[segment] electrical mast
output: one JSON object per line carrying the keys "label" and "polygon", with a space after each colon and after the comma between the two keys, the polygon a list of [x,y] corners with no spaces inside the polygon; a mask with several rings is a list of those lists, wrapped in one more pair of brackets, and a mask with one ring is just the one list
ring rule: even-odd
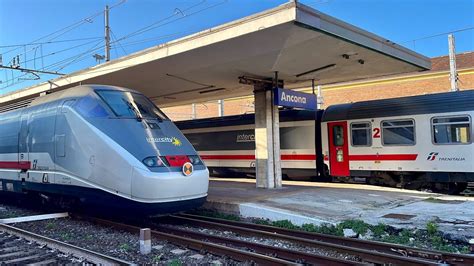
{"label": "electrical mast", "polygon": [[105,25],[105,58],[106,62],[110,61],[110,35],[109,16],[109,7],[110,6],[106,5],[104,13]]}
{"label": "electrical mast", "polygon": [[455,42],[453,34],[449,34],[448,36],[449,50],[450,70],[450,75],[451,91],[459,91],[458,84],[457,85],[458,77],[456,66],[456,65]]}

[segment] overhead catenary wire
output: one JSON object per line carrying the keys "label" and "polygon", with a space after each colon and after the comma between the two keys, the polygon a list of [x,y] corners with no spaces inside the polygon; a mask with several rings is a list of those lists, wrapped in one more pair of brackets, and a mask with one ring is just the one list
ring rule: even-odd
{"label": "overhead catenary wire", "polygon": [[70,42],[83,41],[85,40],[100,39],[104,37],[88,37],[84,38],[81,38],[64,40],[50,41],[42,42],[38,42],[22,44],[4,45],[0,45],[0,49],[1,48],[20,47],[36,45],[54,44],[59,43]]}
{"label": "overhead catenary wire", "polygon": [[[41,58],[36,58],[27,60],[22,63],[26,63],[43,58],[44,58],[59,54],[66,51],[73,50],[79,47],[85,46],[89,44],[97,42],[97,39],[95,39],[95,40],[84,43],[70,47],[66,48],[62,50],[57,51],[41,56]],[[102,39],[101,37],[100,39]]]}
{"label": "overhead catenary wire", "polygon": [[[112,29],[110,29],[111,34],[112,36],[112,40],[114,43],[118,43],[118,44],[124,53],[125,56],[127,53],[123,46],[122,45],[117,39],[117,38]],[[117,50],[116,48],[115,50],[117,58],[118,57]]]}
{"label": "overhead catenary wire", "polygon": [[432,38],[437,37],[444,36],[449,34],[461,32],[465,31],[474,30],[474,26],[470,26],[472,27],[468,27],[451,31],[449,31],[441,33],[425,36],[411,40],[405,41],[400,43],[403,44],[418,41]]}
{"label": "overhead catenary wire", "polygon": [[[50,41],[57,38],[79,26],[85,23],[90,23],[90,20],[94,18],[103,14],[103,11],[100,11],[86,17],[69,25],[62,28],[51,33],[41,37],[31,42],[26,44],[27,45],[40,41],[48,37],[53,36],[54,36],[50,39],[47,41]],[[109,7],[109,9],[111,9],[116,7],[126,2],[126,0],[122,0]],[[16,50],[20,48],[17,47],[6,52],[3,52],[3,54],[6,54]],[[55,34],[60,34],[57,36],[55,36],[54,37]]]}
{"label": "overhead catenary wire", "polygon": [[[84,18],[69,25],[37,39],[31,42],[21,45],[14,45],[15,48],[1,53],[4,55],[15,51],[23,47],[29,46],[36,45],[36,46],[27,51],[25,50],[24,52],[14,56],[15,57],[20,56],[27,53],[33,51],[36,55],[36,50],[40,47],[41,54],[41,58],[35,58],[31,60],[28,60],[28,62],[33,61],[35,62],[37,59],[41,59],[42,65],[42,69],[44,70],[43,48],[42,45],[48,43],[55,43],[51,41],[65,34],[86,23],[91,23],[92,19],[103,14],[104,12],[100,11]],[[121,0],[113,5],[108,8],[110,9],[114,8],[126,2],[126,0]],[[46,39],[46,38],[51,37],[46,41],[39,43],[39,41]],[[12,72],[12,79],[16,79],[15,78]],[[63,40],[63,42],[68,41],[73,41],[71,40]],[[8,85],[10,86],[15,85],[15,83]],[[89,38],[80,38],[84,40]],[[12,60],[6,64],[12,63]],[[60,41],[54,41],[57,42],[62,42]],[[93,37],[91,38],[95,38],[97,37]],[[21,77],[26,75],[22,75]],[[103,37],[98,37],[99,38]]]}
{"label": "overhead catenary wire", "polygon": [[[62,60],[43,67],[43,70],[53,70],[51,69],[55,67],[64,64],[69,64],[69,62],[67,61],[78,59],[78,56],[77,54],[75,55]],[[103,40],[99,40],[93,47],[94,49],[88,48],[90,49],[85,52],[81,53],[79,56],[83,56],[86,52],[89,53],[102,48],[102,46],[98,47],[96,46],[103,42]],[[7,79],[7,85],[10,81],[14,81],[16,79],[24,77],[30,74],[31,73],[26,73],[17,77],[12,77],[11,79]],[[20,81],[15,83],[14,83],[0,88],[0,90],[7,89],[5,88],[10,87],[13,85],[20,84],[24,82],[25,81]],[[62,69],[64,68],[57,68],[56,72]]]}
{"label": "overhead catenary wire", "polygon": [[[182,16],[167,22],[165,21],[177,15],[176,13],[164,19],[162,19],[147,26],[138,30],[118,39],[117,39],[115,35],[115,40],[110,43],[112,44],[116,44],[119,46],[123,45],[119,42],[121,41],[143,33],[169,24],[205,11],[228,2],[228,0],[225,0],[198,10],[188,14],[182,13],[192,9],[200,5],[206,1],[204,0],[196,4],[189,7],[180,12]],[[71,57],[65,60],[62,60],[51,65],[42,68],[45,69],[49,69],[57,66],[62,63],[66,64],[57,69],[57,71],[61,70],[70,65],[74,63],[77,63],[87,59],[87,53],[93,52],[102,48],[97,46],[95,49],[89,50],[76,56],[74,56],[71,62],[66,62],[71,59]],[[155,38],[153,39],[162,39],[184,33],[182,32],[179,33],[171,34]],[[14,85],[22,83],[23,81],[14,83],[1,88],[1,90],[5,89]],[[125,53],[126,53],[125,49],[121,46]],[[13,81],[16,77],[12,77]],[[24,76],[28,74],[22,75]]]}
{"label": "overhead catenary wire", "polygon": [[[174,17],[179,14],[183,15],[183,12],[178,13],[174,12],[173,14],[157,21],[156,21],[149,25],[130,33],[118,39],[118,41],[124,40],[137,35],[142,34],[142,33],[147,31],[154,27],[156,25]],[[198,3],[191,6],[183,10],[185,12],[194,8],[206,2],[206,0],[203,0]]]}

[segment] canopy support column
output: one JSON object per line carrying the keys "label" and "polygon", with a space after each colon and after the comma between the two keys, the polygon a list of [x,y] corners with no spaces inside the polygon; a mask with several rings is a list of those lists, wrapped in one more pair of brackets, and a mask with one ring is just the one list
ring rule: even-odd
{"label": "canopy support column", "polygon": [[280,158],[279,114],[278,107],[273,104],[273,97],[274,97],[271,83],[256,83],[254,86],[255,108],[255,138],[256,148],[255,152],[256,164],[256,184],[257,188],[282,188],[282,176]]}

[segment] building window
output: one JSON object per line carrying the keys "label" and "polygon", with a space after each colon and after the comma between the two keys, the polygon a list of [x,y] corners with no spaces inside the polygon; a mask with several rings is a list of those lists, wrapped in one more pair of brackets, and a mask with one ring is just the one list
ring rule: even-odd
{"label": "building window", "polygon": [[360,123],[352,123],[351,126],[352,146],[371,146],[372,144],[371,131],[371,123],[367,122],[362,122]]}
{"label": "building window", "polygon": [[383,145],[415,145],[415,124],[414,120],[393,120],[391,121],[382,121],[382,141]]}
{"label": "building window", "polygon": [[432,118],[432,130],[433,142],[436,144],[465,144],[470,143],[470,116],[456,116],[454,117],[436,117]]}

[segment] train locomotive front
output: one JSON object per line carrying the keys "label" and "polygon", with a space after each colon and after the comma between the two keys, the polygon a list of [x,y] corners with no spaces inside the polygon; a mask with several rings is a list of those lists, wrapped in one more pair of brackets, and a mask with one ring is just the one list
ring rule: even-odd
{"label": "train locomotive front", "polygon": [[47,199],[77,201],[84,205],[149,214],[169,213],[198,207],[203,204],[207,196],[209,173],[206,167],[190,143],[169,119],[144,95],[132,90],[117,87],[97,85],[87,85],[73,88],[40,97],[32,102],[29,107],[0,114],[0,127],[7,129],[0,132],[0,169],[1,190],[8,192],[38,194]]}

